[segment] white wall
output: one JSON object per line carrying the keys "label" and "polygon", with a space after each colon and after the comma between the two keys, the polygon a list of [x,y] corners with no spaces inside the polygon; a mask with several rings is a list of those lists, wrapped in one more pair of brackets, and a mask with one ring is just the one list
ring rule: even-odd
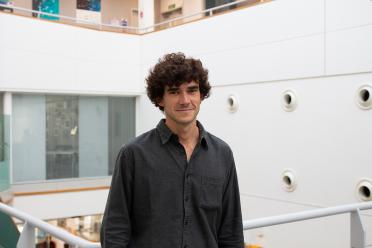
{"label": "white wall", "polygon": [[157,58],[168,52],[175,51],[182,51],[189,55],[200,58],[210,70],[210,79],[214,86],[221,85],[243,83],[304,77],[317,76],[324,74],[324,60],[323,13],[324,9],[322,0],[310,1],[302,0],[298,1],[276,1],[236,11],[226,15],[221,15],[205,19],[205,20],[149,34],[144,36],[142,50],[143,71],[142,75],[146,75],[148,68],[156,62]]}
{"label": "white wall", "polygon": [[[311,79],[300,79],[274,83],[264,83],[248,85],[215,87],[210,99],[205,100],[200,119],[207,123],[208,128],[212,133],[217,133],[232,146],[238,166],[242,194],[262,196],[315,206],[331,206],[356,201],[355,190],[357,181],[371,174],[372,158],[369,151],[372,146],[372,139],[365,138],[372,134],[368,131],[372,120],[371,111],[362,110],[356,105],[355,98],[357,89],[366,82],[372,82],[372,73],[352,75]],[[287,168],[292,168],[297,174],[299,182],[298,188],[293,193],[288,193],[282,189],[282,172]],[[298,106],[293,112],[286,112],[282,107],[281,101],[283,92],[289,88],[297,94]],[[231,93],[236,95],[239,99],[239,110],[233,114],[227,111],[227,99]]]}
{"label": "white wall", "polygon": [[[238,170],[244,218],[254,218],[360,201],[355,189],[359,179],[372,177],[370,149],[372,136],[369,126],[372,121],[371,111],[361,110],[355,103],[356,89],[365,84],[372,85],[372,3],[365,1],[283,0],[268,3],[166,30],[145,35],[142,41],[142,76],[146,77],[148,69],[165,53],[179,51],[201,59],[210,72],[210,80],[213,86],[212,96],[203,103],[200,118],[208,130],[226,140],[233,148]],[[297,247],[307,248],[314,247],[349,247],[349,218],[345,215],[297,224],[260,229],[245,233],[247,241],[272,248]],[[146,99],[142,98],[139,113],[151,113],[142,116],[142,131],[150,129],[161,115]],[[291,113],[284,111],[281,105],[282,92],[291,88],[298,96],[298,108]],[[289,167],[297,174],[298,188],[290,194],[284,190],[281,173]],[[372,244],[372,211],[365,211],[363,217],[367,226],[367,244]],[[229,94],[235,94],[239,100],[239,110],[233,114],[227,112]]]}
{"label": "white wall", "polygon": [[370,44],[372,43],[372,6],[371,1],[357,0],[358,1],[344,0],[339,1],[335,0],[324,1],[327,12],[325,21],[326,33],[327,33],[325,42],[326,48],[325,55],[327,59],[326,62],[326,69],[327,74],[334,74],[355,73],[371,71],[372,65],[372,52]]}
{"label": "white wall", "polygon": [[21,91],[62,92],[102,94],[125,94],[134,95],[138,94],[139,86],[138,80],[140,71],[139,47],[140,47],[139,36],[105,32],[86,29],[40,20],[32,20],[28,18],[4,14],[0,14],[0,27],[1,31],[0,48],[0,65],[1,71],[0,90],[7,91]]}

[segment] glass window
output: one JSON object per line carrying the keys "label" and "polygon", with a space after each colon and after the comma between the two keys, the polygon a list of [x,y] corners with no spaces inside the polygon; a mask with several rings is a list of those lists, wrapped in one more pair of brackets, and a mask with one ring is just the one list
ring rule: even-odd
{"label": "glass window", "polygon": [[45,154],[46,156],[45,147],[46,126],[45,96],[41,95],[15,94],[12,97],[12,158],[13,182],[28,181],[37,181],[46,179]]}
{"label": "glass window", "polygon": [[14,182],[19,182],[74,178],[99,177],[111,175],[113,170],[117,154],[121,146],[135,136],[135,97],[70,96],[66,95],[41,95],[13,94],[13,176]]}
{"label": "glass window", "polygon": [[78,124],[79,126],[78,117],[78,96],[60,96],[46,95],[46,128],[45,132],[46,136],[46,179],[69,178],[79,177],[79,161],[78,157],[79,153],[79,145]]}

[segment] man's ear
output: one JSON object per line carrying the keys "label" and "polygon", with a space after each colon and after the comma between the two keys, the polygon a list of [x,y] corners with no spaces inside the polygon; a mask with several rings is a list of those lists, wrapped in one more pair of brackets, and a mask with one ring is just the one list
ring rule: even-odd
{"label": "man's ear", "polygon": [[164,107],[163,99],[162,98],[158,98],[156,101],[159,106]]}

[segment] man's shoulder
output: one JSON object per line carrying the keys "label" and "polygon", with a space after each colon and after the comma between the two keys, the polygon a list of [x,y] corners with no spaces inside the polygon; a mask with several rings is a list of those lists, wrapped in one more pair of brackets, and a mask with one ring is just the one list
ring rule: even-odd
{"label": "man's shoulder", "polygon": [[231,148],[230,148],[229,144],[222,139],[214,135],[209,132],[205,131],[205,137],[208,144],[208,146],[212,146],[214,148],[218,150],[224,150],[230,152],[231,152]]}
{"label": "man's shoulder", "polygon": [[123,145],[122,146],[121,150],[133,151],[135,150],[142,149],[147,146],[150,145],[150,146],[155,144],[158,142],[159,138],[156,131],[156,128],[153,129],[148,131],[136,137],[135,137],[125,144]]}

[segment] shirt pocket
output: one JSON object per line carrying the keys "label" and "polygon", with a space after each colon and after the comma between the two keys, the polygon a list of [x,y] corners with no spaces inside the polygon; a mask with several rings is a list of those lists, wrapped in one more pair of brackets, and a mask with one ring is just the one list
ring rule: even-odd
{"label": "shirt pocket", "polygon": [[222,194],[223,185],[224,181],[223,178],[211,177],[202,177],[201,180],[200,202],[200,207],[206,209],[215,209],[219,208],[221,204]]}

